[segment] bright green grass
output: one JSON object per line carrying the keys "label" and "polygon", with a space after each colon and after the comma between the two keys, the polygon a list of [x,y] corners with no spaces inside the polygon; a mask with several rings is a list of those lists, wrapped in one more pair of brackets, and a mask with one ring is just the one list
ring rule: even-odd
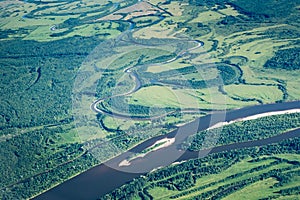
{"label": "bright green grass", "polygon": [[299,78],[295,79],[294,79],[288,82],[287,85],[287,90],[289,95],[288,100],[298,100],[300,96],[300,92],[299,88],[300,82]]}
{"label": "bright green grass", "polygon": [[243,99],[251,99],[253,98],[258,99],[263,101],[263,103],[271,103],[282,99],[282,92],[275,86],[255,85],[230,85],[224,87],[225,90],[228,94],[230,96]]}
{"label": "bright green grass", "polygon": [[[53,40],[57,40],[65,38],[72,37],[76,35],[84,36],[88,37],[89,36],[99,35],[99,37],[104,38],[108,38],[115,37],[120,34],[120,32],[114,28],[109,29],[105,28],[108,26],[105,23],[104,25],[98,24],[88,24],[80,26],[75,27],[71,32],[65,35],[57,37],[51,37],[51,34],[60,33],[69,30],[66,28],[62,29],[58,29],[54,31],[50,30],[51,26],[54,24],[53,22],[48,25],[43,25],[39,26],[27,36],[23,39],[29,40],[46,41]],[[112,27],[116,27],[115,22]],[[107,34],[109,35],[104,35]]]}
{"label": "bright green grass", "polygon": [[208,11],[199,13],[197,18],[195,18],[190,22],[192,23],[196,22],[207,23],[211,21],[215,21],[219,20],[223,17],[225,16],[217,12],[213,11],[209,11],[211,10]]}
{"label": "bright green grass", "polygon": [[204,102],[201,102],[201,105],[206,105],[207,108],[216,109],[222,109],[227,108],[227,109],[239,107],[253,105],[257,103],[253,102],[248,102],[244,101],[234,100],[223,94],[219,91],[217,87],[213,87],[211,88],[201,89],[197,90],[197,93],[199,93],[200,97]]}
{"label": "bright green grass", "polygon": [[80,137],[79,137],[76,129],[71,129],[70,131],[66,132],[63,133],[59,135],[60,137],[59,141],[56,142],[62,144],[69,143],[79,143],[81,142]]}
{"label": "bright green grass", "polygon": [[170,70],[183,68],[188,66],[188,64],[184,63],[182,63],[182,59],[177,59],[177,60],[171,63],[169,63],[162,65],[152,65],[147,68],[147,72],[156,73],[158,73]]}
{"label": "bright green grass", "polygon": [[166,86],[151,86],[142,88],[135,93],[131,95],[130,103],[144,105],[149,106],[164,107],[187,108],[212,109],[227,109],[257,104],[257,102],[249,102],[234,100],[230,98],[218,91],[217,87],[196,90],[188,89],[180,89],[174,90],[173,88]]}
{"label": "bright green grass", "polygon": [[278,155],[274,155],[278,158],[287,159],[291,161],[300,161],[300,154],[276,154]]}
{"label": "bright green grass", "polygon": [[[81,2],[78,1],[65,4],[65,2],[50,2],[46,5],[37,5],[33,3],[15,2],[8,4],[11,5],[3,8],[4,9],[3,13],[9,13],[0,19],[0,26],[3,31],[23,29],[27,31],[27,34],[21,34],[17,33],[9,36],[12,38],[17,37],[21,37],[28,40],[46,41],[57,40],[77,35],[82,36],[90,36],[101,35],[100,37],[105,39],[115,37],[120,34],[117,23],[113,23],[110,29],[103,27],[102,23],[79,25],[73,25],[71,32],[65,35],[57,37],[51,37],[50,35],[54,33],[58,33],[69,30],[67,29],[63,29],[49,30],[54,25],[58,25],[62,24],[67,20],[73,18],[80,18],[79,21],[83,22],[85,17],[80,17],[80,14],[85,13],[101,14],[102,11],[97,11],[104,6],[108,6],[107,2],[102,3],[97,1]],[[40,11],[34,12],[34,18],[22,18],[25,15],[40,8]],[[65,14],[61,16],[57,14]],[[103,34],[109,34],[108,36]]]}
{"label": "bright green grass", "polygon": [[[230,195],[224,198],[224,200],[245,199],[253,200],[265,198],[276,195],[276,192],[282,189],[284,189],[299,186],[300,184],[300,178],[299,176],[295,176],[291,182],[287,185],[282,187],[271,187],[275,184],[279,182],[274,178],[269,178],[265,180],[254,183]],[[299,199],[299,196],[296,198]]]}
{"label": "bright green grass", "polygon": [[272,195],[273,190],[271,188],[274,184],[278,182],[275,178],[268,178],[268,179],[254,183],[224,198],[224,200],[231,200],[238,199],[236,200],[243,199],[254,200],[258,199],[265,198]]}
{"label": "bright green grass", "polygon": [[299,200],[300,199],[299,195],[290,195],[292,196],[287,196],[279,197],[276,199],[281,200]]}
{"label": "bright green grass", "polygon": [[151,86],[149,87],[141,88],[141,89],[132,95],[132,99],[133,103],[144,105],[159,107],[182,107],[187,108],[198,107],[198,103],[197,99],[192,96],[188,93],[183,90],[174,90],[170,87],[164,86]]}
{"label": "bright green grass", "polygon": [[[262,161],[252,163],[247,161],[252,160],[250,159],[249,158],[241,161],[227,169],[220,174],[214,174],[206,176],[205,176],[202,178],[197,179],[197,181],[196,185],[201,186],[205,184],[209,184],[209,183],[224,179],[225,178],[229,176],[234,174],[243,172],[262,165],[267,165],[275,161],[274,159],[270,159]],[[243,179],[243,177],[246,177],[250,175],[246,174],[236,179],[233,180],[236,181],[238,179]],[[253,175],[258,173],[260,172],[254,172]],[[227,183],[233,181],[231,180],[229,180]],[[221,183],[222,185],[225,183]]]}
{"label": "bright green grass", "polygon": [[108,128],[115,129],[117,128],[121,130],[126,130],[130,128],[131,126],[142,125],[140,126],[150,124],[147,122],[142,122],[144,121],[138,122],[136,122],[128,120],[121,119],[115,118],[109,116],[105,116],[105,118],[103,120],[104,125]]}
{"label": "bright green grass", "polygon": [[279,83],[275,80],[280,80],[284,82],[286,85],[287,92],[289,96],[288,95],[288,100],[298,100],[300,97],[299,86],[298,88],[300,81],[299,82],[300,78],[299,70],[290,71],[279,69],[273,70],[257,67],[251,66],[253,67],[246,66],[248,67],[242,67],[244,73],[243,76],[246,80],[247,83],[256,83],[273,84],[277,84]]}
{"label": "bright green grass", "polygon": [[162,187],[156,187],[152,189],[151,189],[148,191],[149,193],[153,198],[154,199],[170,199],[167,197],[169,197],[177,193],[179,193],[171,190],[166,189],[168,188]]}
{"label": "bright green grass", "polygon": [[115,37],[121,33],[120,31],[116,30],[116,29],[119,25],[116,23],[112,23],[110,30],[107,23],[102,24],[86,24],[88,25],[77,26],[72,33],[68,35],[70,37],[74,35],[91,36],[97,35],[100,34],[109,34],[111,35],[107,38]]}
{"label": "bright green grass", "polygon": [[168,10],[168,12],[172,13],[173,16],[180,16],[182,15],[182,11],[184,10],[183,6],[180,4],[182,3],[171,1],[169,4],[163,5],[161,7],[167,10]]}

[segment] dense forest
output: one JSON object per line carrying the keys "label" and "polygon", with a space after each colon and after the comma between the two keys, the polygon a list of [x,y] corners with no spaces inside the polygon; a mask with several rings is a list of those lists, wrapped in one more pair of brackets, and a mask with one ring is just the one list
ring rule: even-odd
{"label": "dense forest", "polygon": [[60,41],[46,42],[42,42],[18,40],[1,41],[0,50],[1,75],[0,79],[1,89],[1,102],[0,106],[2,111],[0,123],[0,129],[3,130],[6,128],[13,127],[21,128],[53,124],[61,124],[70,122],[71,118],[70,114],[73,82],[77,71],[86,57],[99,41],[97,38],[74,37]]}

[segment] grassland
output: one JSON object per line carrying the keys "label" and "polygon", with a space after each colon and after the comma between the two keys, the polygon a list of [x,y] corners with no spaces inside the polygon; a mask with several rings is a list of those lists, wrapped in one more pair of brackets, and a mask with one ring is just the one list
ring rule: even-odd
{"label": "grassland", "polygon": [[229,86],[225,86],[224,89],[229,95],[231,97],[243,100],[247,100],[247,99],[255,101],[259,100],[263,102],[264,103],[272,103],[282,99],[283,96],[282,91],[279,90],[278,87],[274,86],[270,86],[258,85],[260,86],[254,85],[231,85]]}
{"label": "grassland", "polygon": [[[182,106],[185,108],[198,108],[196,99],[191,96],[191,95],[187,94],[183,91],[176,90],[172,90],[172,88],[163,86],[153,86],[151,87],[143,88],[133,95],[133,102],[134,102],[145,105],[160,107],[165,107],[169,106],[174,107],[178,107]],[[168,103],[171,102],[171,104]]]}
{"label": "grassland", "polygon": [[147,72],[155,73],[159,73],[165,71],[171,70],[174,69],[178,69],[186,67],[186,63],[182,63],[182,59],[179,59],[169,64],[168,63],[163,65],[164,66],[160,65],[154,65],[150,66],[147,68]]}

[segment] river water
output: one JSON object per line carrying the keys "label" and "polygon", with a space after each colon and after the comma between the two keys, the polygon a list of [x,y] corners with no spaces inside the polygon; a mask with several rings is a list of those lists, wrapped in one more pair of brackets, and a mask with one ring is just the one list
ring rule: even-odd
{"label": "river water", "polygon": [[[300,136],[300,129],[295,130],[290,132],[269,138],[257,141],[253,141],[235,144],[226,145],[207,150],[196,152],[183,151],[178,148],[181,143],[190,135],[194,134],[198,131],[204,130],[214,125],[219,122],[226,121],[230,121],[262,113],[286,110],[300,108],[300,101],[296,101],[294,102],[289,102],[273,104],[252,106],[225,112],[219,112],[199,118],[166,135],[153,138],[146,141],[135,147],[129,151],[124,153],[119,156],[112,159],[105,163],[95,167],[73,178],[35,198],[37,200],[66,200],[70,199],[75,200],[96,199],[131,180],[137,177],[158,167],[170,165],[173,162],[196,158],[212,153],[256,146],[266,145],[286,139]],[[120,167],[119,163],[135,152],[140,152],[157,141],[166,137],[170,138],[175,137],[175,142],[171,145],[165,148],[149,153],[143,158],[136,159],[131,162],[131,165]]]}

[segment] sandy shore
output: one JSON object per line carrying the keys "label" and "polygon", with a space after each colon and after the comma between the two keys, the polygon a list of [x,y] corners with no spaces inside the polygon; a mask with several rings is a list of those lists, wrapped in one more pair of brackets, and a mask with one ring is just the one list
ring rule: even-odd
{"label": "sandy shore", "polygon": [[[141,158],[154,151],[156,151],[160,149],[165,148],[171,145],[175,142],[175,138],[165,138],[157,141],[152,145],[146,148],[145,150],[147,149],[151,149],[152,147],[153,149],[146,153],[143,153],[139,154],[128,160],[129,159],[124,160],[119,163],[119,166],[128,166],[132,163],[129,161],[135,160],[133,159]],[[158,146],[154,148],[153,148],[155,145],[160,144],[158,143],[163,143],[163,144]]]}
{"label": "sandy shore", "polygon": [[264,117],[278,115],[287,114],[296,113],[300,113],[300,109],[291,109],[289,110],[279,111],[263,113],[255,115],[249,116],[250,117],[240,118],[232,121],[226,122],[221,122],[214,125],[207,129],[208,130],[221,127],[237,122],[252,120],[257,119]]}
{"label": "sandy shore", "polygon": [[154,143],[154,144],[147,148],[152,148],[154,146],[160,143],[165,142],[165,143],[159,146],[158,146],[151,151],[155,151],[159,149],[164,148],[169,146],[175,142],[175,138],[165,138],[160,140],[159,140]]}

